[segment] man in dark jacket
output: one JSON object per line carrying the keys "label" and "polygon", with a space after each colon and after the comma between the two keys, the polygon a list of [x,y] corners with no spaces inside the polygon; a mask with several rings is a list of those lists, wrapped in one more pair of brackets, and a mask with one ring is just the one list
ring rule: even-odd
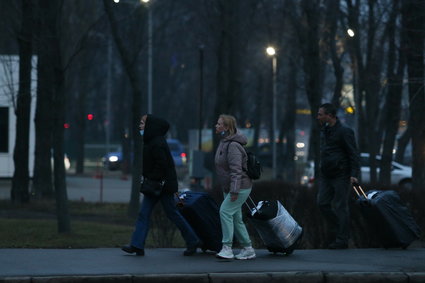
{"label": "man in dark jacket", "polygon": [[123,246],[122,250],[128,253],[135,253],[140,256],[144,256],[144,247],[149,228],[150,217],[156,203],[160,201],[168,218],[178,227],[185,242],[187,247],[183,254],[187,256],[193,255],[201,244],[200,240],[189,224],[177,209],[174,199],[174,194],[178,189],[177,176],[173,159],[170,150],[166,141],[165,136],[169,128],[169,123],[162,119],[149,114],[142,117],[140,123],[140,132],[143,137],[144,144],[143,151],[143,177],[146,179],[165,182],[162,190],[160,196],[144,195],[139,214],[132,237],[130,245]]}
{"label": "man in dark jacket", "polygon": [[348,247],[349,233],[349,216],[348,199],[352,184],[358,182],[359,168],[359,156],[356,144],[355,136],[353,130],[341,124],[336,115],[336,108],[331,103],[326,103],[320,106],[318,113],[317,118],[322,127],[321,131],[320,146],[320,169],[319,190],[317,200],[319,207],[329,226],[330,232],[335,239],[329,246],[330,249],[344,249]]}

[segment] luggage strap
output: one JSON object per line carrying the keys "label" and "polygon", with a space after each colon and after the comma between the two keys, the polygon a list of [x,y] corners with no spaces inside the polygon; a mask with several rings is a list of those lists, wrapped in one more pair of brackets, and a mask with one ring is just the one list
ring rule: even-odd
{"label": "luggage strap", "polygon": [[366,200],[367,198],[367,197],[362,188],[358,183],[353,183],[353,188],[356,193],[358,196],[359,197],[361,196],[360,193],[365,197]]}
{"label": "luggage strap", "polygon": [[[255,212],[260,214],[260,212],[257,208],[257,207],[255,203],[251,197],[252,196],[248,196],[247,201],[245,201],[245,205],[247,206],[251,213],[251,214],[255,213]],[[248,199],[250,203],[249,205],[248,203]],[[251,204],[252,206],[252,207],[250,206]]]}

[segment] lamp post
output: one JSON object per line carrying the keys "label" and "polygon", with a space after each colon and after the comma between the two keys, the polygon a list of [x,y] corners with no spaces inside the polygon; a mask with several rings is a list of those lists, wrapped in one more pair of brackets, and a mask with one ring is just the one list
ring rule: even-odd
{"label": "lamp post", "polygon": [[277,179],[277,146],[276,141],[277,119],[277,104],[276,77],[277,61],[275,48],[269,46],[266,50],[267,54],[272,57],[272,132],[271,136],[272,142],[271,140],[272,148],[272,175],[273,179]]}
{"label": "lamp post", "polygon": [[199,123],[198,144],[198,150],[202,152],[202,134],[203,122],[202,118],[203,108],[203,71],[204,51],[204,45],[200,45],[199,48],[199,65],[200,79],[199,100]]}
{"label": "lamp post", "polygon": [[153,72],[152,68],[153,66],[152,61],[153,57],[152,40],[153,32],[152,13],[152,9],[149,4],[150,0],[140,0],[147,5],[148,11],[148,75],[147,79],[148,91],[147,89],[148,95],[148,114],[152,114],[153,113],[152,102],[152,78]]}
{"label": "lamp post", "polygon": [[[353,80],[353,97],[354,105],[359,105],[357,104],[359,97],[359,69],[358,58],[353,46],[353,43],[355,46],[355,40],[358,40],[355,38],[356,34],[354,30],[350,28],[348,28],[346,32],[349,37],[349,47],[352,54],[352,58]],[[356,133],[360,133],[359,126],[360,124],[357,119],[354,119],[355,126],[356,130]],[[361,135],[358,134],[356,135],[357,139],[357,143],[359,143],[360,137]]]}

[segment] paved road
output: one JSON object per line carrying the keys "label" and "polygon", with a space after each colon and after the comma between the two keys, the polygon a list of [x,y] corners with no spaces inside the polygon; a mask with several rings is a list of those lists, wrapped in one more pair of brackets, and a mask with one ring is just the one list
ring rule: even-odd
{"label": "paved road", "polygon": [[[130,199],[131,187],[131,178],[123,179],[120,175],[115,172],[111,173],[107,173],[103,178],[99,178],[94,174],[91,176],[80,176],[70,175],[66,177],[67,184],[68,200],[83,200],[89,202],[113,202],[128,203]],[[11,179],[0,179],[0,199],[10,199]],[[182,183],[179,183],[179,188],[183,188],[186,186]]]}
{"label": "paved road", "polygon": [[[119,176],[106,176],[102,179],[97,178],[94,174],[93,176],[87,176],[83,177],[75,176],[67,176],[67,184],[68,200],[82,200],[90,202],[97,202],[101,201],[108,202],[129,202],[130,198],[131,184],[131,179],[122,180]],[[11,180],[9,179],[2,179],[0,182],[0,199],[10,199]]]}
{"label": "paved road", "polygon": [[[405,250],[397,249],[359,249],[337,250],[296,250],[291,256],[285,256],[280,254],[274,255],[264,250],[257,250],[257,259],[245,261],[232,260],[228,261],[216,259],[213,254],[205,253],[200,253],[190,257],[181,256],[183,249],[148,249],[144,257],[128,255],[116,248],[101,248],[97,249],[0,249],[0,282],[7,277],[37,277],[48,276],[52,277],[93,276],[108,277],[112,275],[121,276],[145,276],[154,274],[161,277],[171,274],[208,276],[211,283],[211,274],[227,274],[228,278],[235,277],[247,279],[254,278],[252,274],[269,278],[271,273],[277,273],[287,276],[297,274],[299,282],[333,282],[325,278],[331,274],[342,276],[372,278],[389,279],[393,282],[425,282],[425,248],[413,248]],[[422,281],[412,281],[412,278],[421,278]],[[362,282],[374,282],[363,279]]]}

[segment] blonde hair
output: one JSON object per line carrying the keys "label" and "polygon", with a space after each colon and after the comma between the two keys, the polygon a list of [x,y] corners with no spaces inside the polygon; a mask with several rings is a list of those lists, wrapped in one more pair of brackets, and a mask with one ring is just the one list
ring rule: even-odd
{"label": "blonde hair", "polygon": [[232,135],[236,133],[236,124],[237,126],[236,120],[234,116],[225,114],[222,114],[218,117],[221,118],[223,121],[223,125],[228,128],[229,134]]}

